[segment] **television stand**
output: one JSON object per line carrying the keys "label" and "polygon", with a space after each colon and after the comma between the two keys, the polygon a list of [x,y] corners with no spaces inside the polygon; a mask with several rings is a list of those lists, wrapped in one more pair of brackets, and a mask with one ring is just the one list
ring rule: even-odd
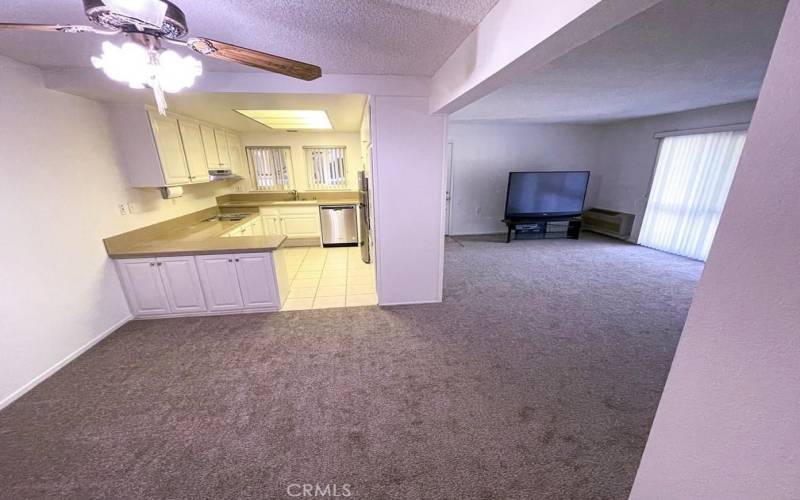
{"label": "television stand", "polygon": [[515,239],[548,239],[563,238],[578,239],[581,227],[581,220],[580,216],[556,216],[552,217],[524,218],[508,218],[501,221],[507,225],[507,236],[506,243],[510,243],[513,231]]}

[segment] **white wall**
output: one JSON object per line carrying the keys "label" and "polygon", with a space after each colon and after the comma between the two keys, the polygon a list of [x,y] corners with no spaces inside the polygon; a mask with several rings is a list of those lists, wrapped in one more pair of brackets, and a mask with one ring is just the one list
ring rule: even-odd
{"label": "white wall", "polygon": [[372,101],[374,210],[377,253],[378,294],[382,305],[441,301],[443,253],[444,163],[445,117],[428,115],[428,98],[376,96]]}
{"label": "white wall", "polygon": [[[43,87],[39,70],[0,56],[0,150],[3,154],[3,178],[0,184],[0,212],[4,214],[3,243],[0,247],[0,369],[0,407],[7,403],[32,381],[75,351],[129,317],[129,312],[112,265],[105,253],[101,238],[214,205],[214,196],[227,192],[225,186],[212,185],[188,187],[184,198],[163,201],[156,190],[126,189],[122,172],[118,168],[108,129],[106,108],[98,102],[47,90]],[[120,216],[116,205],[131,201],[137,214]]]}
{"label": "white wall", "polygon": [[597,169],[594,173],[597,195],[593,203],[598,207],[636,214],[634,229],[630,240],[636,242],[646,206],[650,183],[658,151],[659,141],[653,137],[654,133],[666,131],[710,127],[750,121],[756,102],[746,102],[620,122],[599,127],[600,132]]}
{"label": "white wall", "polygon": [[796,222],[800,207],[800,88],[796,82],[800,69],[800,0],[791,0],[757,104],[747,140],[707,263],[685,325],[631,494],[631,499],[800,499],[800,285],[800,234]]}
{"label": "white wall", "polygon": [[451,121],[448,125],[448,142],[452,144],[452,178],[450,234],[456,235],[506,232],[503,223],[508,176],[509,171],[558,170],[592,170],[586,206],[592,206],[598,185],[593,172],[597,165],[598,130],[594,127],[574,125],[536,125],[526,124],[459,122]]}
{"label": "white wall", "polygon": [[[304,146],[346,146],[345,159],[348,176],[348,190],[357,191],[357,177],[356,172],[363,169],[361,158],[360,132],[265,132],[263,133],[246,133],[241,135],[244,146],[282,146],[291,147],[293,188],[302,191],[308,190],[308,179]],[[252,184],[248,184],[247,188],[251,190]]]}

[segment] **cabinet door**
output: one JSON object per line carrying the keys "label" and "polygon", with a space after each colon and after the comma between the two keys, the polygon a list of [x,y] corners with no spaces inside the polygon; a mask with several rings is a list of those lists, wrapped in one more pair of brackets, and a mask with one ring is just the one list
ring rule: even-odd
{"label": "cabinet door", "polygon": [[279,216],[273,215],[263,215],[262,218],[263,228],[264,234],[269,235],[273,235],[282,234],[280,228],[280,220]]}
{"label": "cabinet door", "polygon": [[253,236],[262,236],[265,234],[263,225],[262,218],[257,218],[256,220],[251,223],[252,233]]}
{"label": "cabinet door", "polygon": [[150,112],[149,116],[166,185],[188,184],[190,180],[178,120],[170,115],[163,116]]}
{"label": "cabinet door", "polygon": [[201,123],[200,128],[208,169],[220,169],[220,162],[215,135],[213,128]]}
{"label": "cabinet door", "polygon": [[207,311],[203,295],[203,291],[197,270],[194,257],[187,256],[179,257],[159,257],[156,264],[162,279],[171,312],[176,313],[185,313]]}
{"label": "cabinet door", "polygon": [[241,309],[243,306],[236,269],[233,255],[205,255],[196,257],[197,266],[209,311],[221,311]]}
{"label": "cabinet door", "polygon": [[281,234],[285,234],[288,237],[320,237],[319,220],[318,216],[306,215],[285,215],[281,214]]}
{"label": "cabinet door", "polygon": [[227,135],[228,146],[230,155],[230,160],[231,170],[235,173],[243,176],[245,175],[244,152],[239,137],[233,134],[229,133]]}
{"label": "cabinet door", "polygon": [[203,140],[199,123],[194,121],[189,120],[179,119],[179,125],[187,162],[190,179],[192,183],[209,182],[208,167]]}
{"label": "cabinet door", "polygon": [[218,154],[219,162],[221,166],[220,168],[227,169],[231,169],[231,162],[228,141],[226,132],[221,129],[214,129],[214,135],[216,142]]}
{"label": "cabinet door", "polygon": [[132,314],[138,317],[152,315],[168,314],[170,310],[165,290],[155,260],[156,259],[125,259],[117,260],[116,264]]}
{"label": "cabinet door", "polygon": [[280,308],[271,254],[241,254],[235,256],[235,263],[243,300],[244,308],[272,308],[276,309]]}

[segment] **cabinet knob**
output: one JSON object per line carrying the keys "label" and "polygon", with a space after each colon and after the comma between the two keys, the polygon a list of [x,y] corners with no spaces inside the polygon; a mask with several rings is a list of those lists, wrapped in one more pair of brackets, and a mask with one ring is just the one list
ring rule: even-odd
{"label": "cabinet knob", "polygon": [[156,264],[151,262],[149,265],[152,267]]}
{"label": "cabinet knob", "polygon": [[239,262],[239,259],[237,258],[234,260],[237,262]]}
{"label": "cabinet knob", "polygon": [[157,263],[158,266],[162,266],[162,263],[160,262]]}
{"label": "cabinet knob", "polygon": [[228,262],[232,262],[232,259],[228,259]]}

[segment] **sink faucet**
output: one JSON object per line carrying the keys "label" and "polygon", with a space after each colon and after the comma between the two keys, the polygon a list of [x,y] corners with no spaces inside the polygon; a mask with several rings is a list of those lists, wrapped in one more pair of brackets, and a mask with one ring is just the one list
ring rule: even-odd
{"label": "sink faucet", "polygon": [[289,192],[292,194],[294,201],[298,201],[299,198],[299,194],[297,190],[293,190]]}

